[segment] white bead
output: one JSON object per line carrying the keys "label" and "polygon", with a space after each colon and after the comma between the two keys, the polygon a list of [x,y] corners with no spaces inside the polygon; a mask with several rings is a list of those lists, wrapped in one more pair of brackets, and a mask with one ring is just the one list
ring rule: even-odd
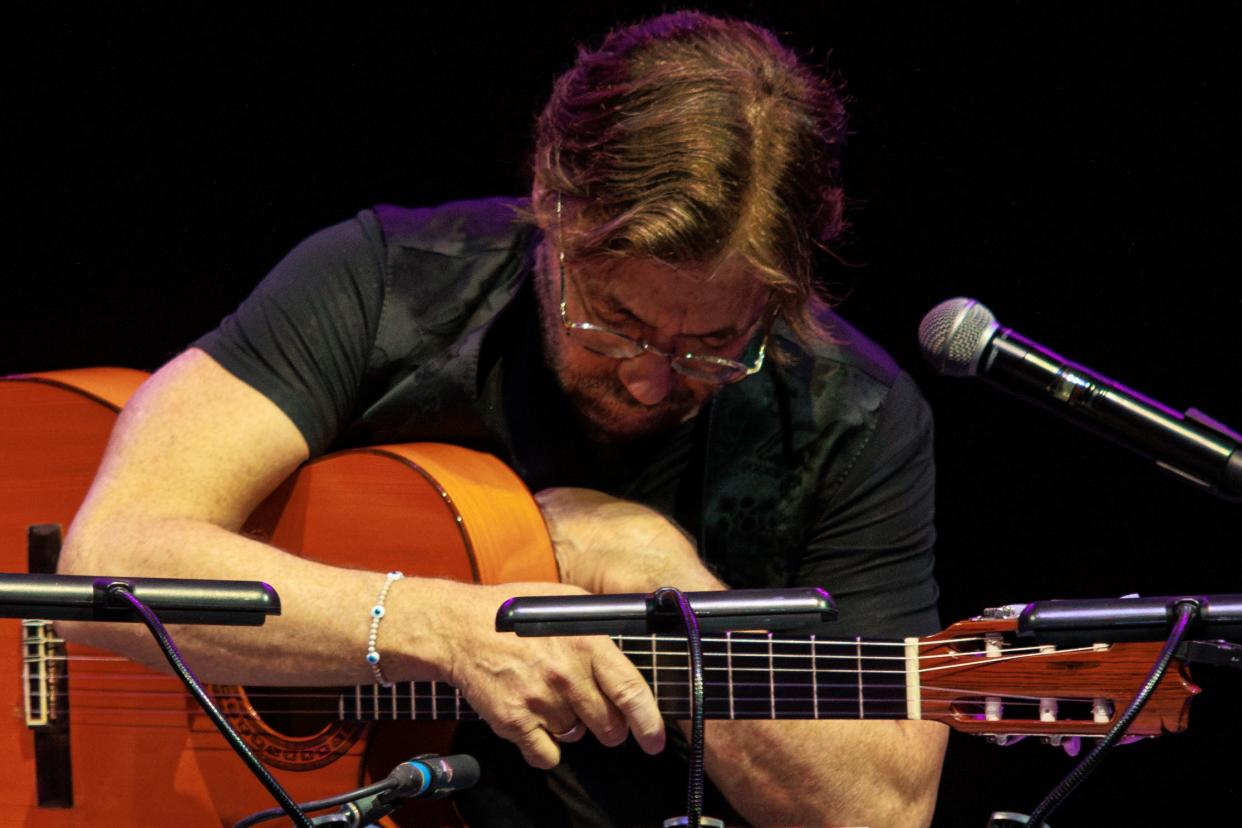
{"label": "white bead", "polygon": [[405,577],[400,571],[392,571],[387,574],[385,583],[382,587],[377,598],[377,603],[371,608],[371,620],[368,638],[368,651],[366,655],[366,661],[370,664],[374,676],[377,682],[385,686],[392,686],[387,681],[378,665],[381,659],[380,654],[376,648],[377,637],[380,620],[387,614],[384,605],[392,583]]}

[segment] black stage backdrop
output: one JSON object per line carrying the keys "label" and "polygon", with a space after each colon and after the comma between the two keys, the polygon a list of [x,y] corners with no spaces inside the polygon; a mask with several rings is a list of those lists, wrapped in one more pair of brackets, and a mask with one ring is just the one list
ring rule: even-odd
{"label": "black stage backdrop", "polygon": [[[1237,117],[1242,14],[1237,3],[1150,5],[1030,2],[796,4],[737,2],[707,7],[766,23],[845,78],[854,101],[846,174],[854,232],[834,281],[848,296],[843,312],[884,344],[916,378],[936,410],[939,475],[939,576],[946,624],[990,605],[1047,598],[1240,591],[1240,505],[1215,501],[1112,446],[974,381],[943,380],[922,364],[914,337],[920,317],[941,299],[962,295],[984,300],[1003,323],[1179,409],[1194,406],[1242,428],[1240,376],[1242,135]],[[463,2],[316,13],[290,3],[283,12],[217,7],[194,12],[98,6],[41,10],[6,27],[10,70],[5,87],[6,187],[0,373],[113,363],[152,370],[220,319],[289,247],[311,232],[376,202],[419,204],[525,189],[529,126],[554,76],[572,61],[575,42],[596,40],[609,26],[663,10],[660,4],[609,2],[513,11]],[[1242,680],[1221,672],[1204,674],[1190,732],[1121,748],[1053,822],[1058,825],[1231,823],[1237,819]],[[1063,752],[1032,742],[1001,748],[955,734],[945,769],[937,826],[982,826],[992,809],[1029,810],[1073,764]]]}

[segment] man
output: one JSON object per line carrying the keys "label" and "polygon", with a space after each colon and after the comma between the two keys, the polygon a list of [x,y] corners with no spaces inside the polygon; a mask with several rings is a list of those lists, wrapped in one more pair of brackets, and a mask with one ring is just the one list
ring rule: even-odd
{"label": "man", "polygon": [[[485,780],[461,802],[471,824],[651,824],[682,811],[684,738],[665,725],[641,676],[607,639],[520,639],[491,631],[496,606],[511,595],[817,585],[831,590],[843,611],[831,634],[903,636],[937,628],[932,563],[930,416],[910,381],[882,352],[826,310],[814,287],[811,252],[840,231],[842,195],[835,176],[845,120],[838,94],[761,28],[693,13],[675,13],[614,32],[559,80],[538,125],[533,193],[529,203],[494,200],[415,210],[380,207],[311,237],[288,256],[230,319],[152,377],[123,412],[100,472],[67,540],[61,571],[266,580],[281,593],[285,613],[258,631],[187,629],[180,646],[203,677],[215,682],[324,685],[435,679],[457,685],[488,725],[459,735],[459,744],[484,759]],[[335,447],[414,440],[454,441],[492,450],[508,461],[537,495],[555,546],[564,583],[479,586],[334,568],[294,557],[235,534],[254,507],[303,461]],[[716,786],[706,810],[736,823],[914,825],[929,822],[944,745],[943,727],[927,722],[711,722],[706,769]],[[157,662],[149,643],[134,629],[70,628],[70,635]],[[642,797],[624,787],[633,767],[645,768]]]}

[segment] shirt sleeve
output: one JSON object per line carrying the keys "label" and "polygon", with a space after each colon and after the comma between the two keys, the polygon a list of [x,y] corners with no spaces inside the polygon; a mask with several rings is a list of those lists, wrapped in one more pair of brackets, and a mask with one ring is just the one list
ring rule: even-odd
{"label": "shirt sleeve", "polygon": [[296,424],[314,455],[322,454],[341,430],[354,409],[376,333],[384,295],[384,265],[382,233],[373,215],[365,212],[354,219],[322,230],[296,246],[218,328],[193,342],[230,372],[272,400]]}
{"label": "shirt sleeve", "polygon": [[933,424],[930,410],[908,375],[900,374],[880,411],[871,436],[851,461],[846,478],[815,525],[795,577],[796,586],[824,586],[833,596],[841,613],[838,622],[831,625],[832,633],[892,637],[929,634],[939,630],[938,588],[933,576],[935,532],[934,525],[935,476],[933,454]]}

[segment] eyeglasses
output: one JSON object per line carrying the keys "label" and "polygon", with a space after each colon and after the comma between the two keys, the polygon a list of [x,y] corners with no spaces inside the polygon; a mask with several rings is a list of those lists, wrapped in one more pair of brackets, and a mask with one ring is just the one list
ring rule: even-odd
{"label": "eyeglasses", "polygon": [[562,324],[566,331],[588,350],[606,357],[623,360],[633,359],[649,352],[668,359],[673,370],[692,379],[713,384],[728,384],[737,382],[760,371],[764,362],[768,335],[766,331],[753,367],[735,360],[718,356],[690,353],[671,353],[660,350],[649,343],[592,323],[570,321],[567,310],[566,289],[567,280],[561,218],[561,199],[558,193],[557,202],[558,261],[560,273],[560,311]]}

